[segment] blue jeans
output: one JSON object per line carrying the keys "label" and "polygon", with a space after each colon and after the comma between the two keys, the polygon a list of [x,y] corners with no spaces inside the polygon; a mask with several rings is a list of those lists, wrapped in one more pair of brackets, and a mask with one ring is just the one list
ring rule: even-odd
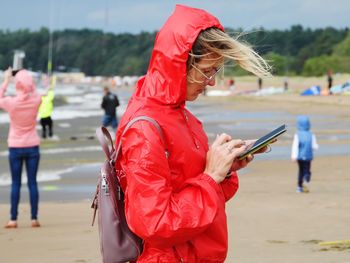
{"label": "blue jeans", "polygon": [[110,124],[115,130],[118,126],[118,122],[116,116],[108,115],[105,114],[103,117],[102,122],[102,124],[104,127],[108,127]]}
{"label": "blue jeans", "polygon": [[36,180],[40,157],[39,146],[35,146],[33,147],[21,148],[17,148],[9,147],[9,161],[11,173],[12,180],[11,193],[11,220],[17,220],[18,210],[18,206],[20,198],[21,179],[22,175],[22,167],[25,162],[26,167],[28,186],[30,196],[31,212],[31,219],[37,219],[38,209],[39,195],[38,188]]}

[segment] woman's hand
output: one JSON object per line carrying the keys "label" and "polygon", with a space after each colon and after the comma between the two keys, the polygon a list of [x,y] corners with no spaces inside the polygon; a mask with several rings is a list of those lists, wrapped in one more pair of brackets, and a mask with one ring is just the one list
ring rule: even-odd
{"label": "woman's hand", "polygon": [[240,140],[232,140],[231,136],[224,134],[220,134],[215,140],[211,146],[207,154],[207,158],[206,167],[204,172],[211,177],[218,183],[222,182],[225,178],[232,165],[233,161],[241,154],[246,150],[246,146],[244,141]]}
{"label": "woman's hand", "polygon": [[[252,154],[249,154],[246,158],[242,160],[236,159],[234,160],[231,167],[231,171],[236,171],[245,167],[254,159],[254,154],[258,154],[266,152],[269,148],[269,146],[267,145]],[[245,143],[247,145],[247,149],[253,145],[256,141],[257,140],[246,140]],[[277,139],[275,139],[270,142],[273,143],[277,141]]]}
{"label": "woman's hand", "polygon": [[[268,145],[267,145],[255,152],[254,153],[254,154],[258,154],[266,152],[269,148],[269,145],[277,141],[277,139],[272,140]],[[248,150],[250,145],[251,146],[257,141],[255,140],[246,140],[245,142],[247,146],[247,148]]]}
{"label": "woman's hand", "polygon": [[230,169],[232,171],[236,171],[245,167],[254,159],[254,155],[250,154],[247,157],[241,160],[238,159],[238,158],[234,160],[233,161],[232,165]]}

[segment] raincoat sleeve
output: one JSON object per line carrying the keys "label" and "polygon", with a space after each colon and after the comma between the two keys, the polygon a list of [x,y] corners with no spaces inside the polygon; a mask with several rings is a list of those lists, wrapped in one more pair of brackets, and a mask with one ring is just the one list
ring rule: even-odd
{"label": "raincoat sleeve", "polygon": [[293,138],[292,149],[291,154],[291,158],[292,160],[296,160],[298,158],[299,150],[298,148],[299,144],[299,139],[297,134],[295,134]]}
{"label": "raincoat sleeve", "polygon": [[220,184],[225,197],[225,201],[227,201],[231,199],[235,194],[237,191],[239,187],[239,182],[238,177],[236,172],[231,172],[230,177],[226,179]]}
{"label": "raincoat sleeve", "polygon": [[0,98],[4,97],[5,93],[7,89],[7,86],[9,86],[5,83],[4,82],[1,86],[0,91]]}
{"label": "raincoat sleeve", "polygon": [[132,231],[145,240],[168,245],[172,245],[189,240],[203,231],[212,223],[218,211],[218,206],[223,202],[221,187],[212,178],[205,174],[199,174],[195,177],[185,181],[181,190],[175,192],[172,186],[171,179],[171,172],[165,155],[165,151],[157,130],[152,124],[143,121],[135,124],[123,135],[122,142],[122,152],[121,165],[126,174],[127,181],[125,207],[127,221]]}
{"label": "raincoat sleeve", "polygon": [[1,86],[0,91],[0,108],[4,109],[4,110],[8,111],[11,104],[11,97],[9,97],[5,96],[5,95],[7,88],[8,84],[7,83],[3,83]]}
{"label": "raincoat sleeve", "polygon": [[319,149],[319,146],[317,142],[316,137],[313,133],[312,135],[312,149],[315,150]]}
{"label": "raincoat sleeve", "polygon": [[48,101],[53,101],[54,99],[54,92],[52,88],[50,89],[49,89],[46,96],[45,96]]}
{"label": "raincoat sleeve", "polygon": [[119,100],[117,96],[117,95],[114,94],[115,107],[118,107],[120,105]]}
{"label": "raincoat sleeve", "polygon": [[106,107],[106,103],[107,103],[105,96],[104,96],[102,100],[101,107],[103,109],[107,108]]}

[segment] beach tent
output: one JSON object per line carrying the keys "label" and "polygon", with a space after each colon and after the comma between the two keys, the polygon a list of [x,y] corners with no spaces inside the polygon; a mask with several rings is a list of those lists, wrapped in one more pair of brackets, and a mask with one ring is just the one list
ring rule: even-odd
{"label": "beach tent", "polygon": [[220,96],[228,96],[232,94],[233,93],[229,90],[208,90],[206,93],[207,96],[215,96],[213,97]]}
{"label": "beach tent", "polygon": [[338,85],[334,86],[331,88],[331,92],[334,94],[344,93],[348,93],[350,90],[350,81],[348,82],[347,82],[342,85]]}
{"label": "beach tent", "polygon": [[311,86],[311,87],[303,91],[300,95],[304,96],[308,96],[319,95],[321,94],[321,90],[320,86],[318,86],[314,85],[316,86]]}
{"label": "beach tent", "polygon": [[273,87],[267,87],[269,88],[264,88],[260,90],[256,91],[254,95],[258,96],[271,95],[276,94],[280,94],[285,92],[285,89],[282,87],[277,88]]}

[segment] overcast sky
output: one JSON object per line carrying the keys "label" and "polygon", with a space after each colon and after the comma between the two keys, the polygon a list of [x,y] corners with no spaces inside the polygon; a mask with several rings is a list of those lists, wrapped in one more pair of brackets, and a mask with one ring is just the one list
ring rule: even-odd
{"label": "overcast sky", "polygon": [[151,31],[158,30],[172,12],[176,3],[204,9],[215,15],[225,27],[236,28],[240,27],[246,30],[262,26],[267,29],[288,29],[291,25],[300,24],[305,27],[322,28],[329,26],[340,28],[350,27],[350,0],[221,0],[199,0],[195,1],[149,0],[68,0],[3,0],[1,4],[0,30],[14,30],[26,28],[36,30],[43,26],[56,30],[68,28],[79,29],[84,28],[99,29],[110,32],[118,33],[125,32],[138,33],[142,31]]}

